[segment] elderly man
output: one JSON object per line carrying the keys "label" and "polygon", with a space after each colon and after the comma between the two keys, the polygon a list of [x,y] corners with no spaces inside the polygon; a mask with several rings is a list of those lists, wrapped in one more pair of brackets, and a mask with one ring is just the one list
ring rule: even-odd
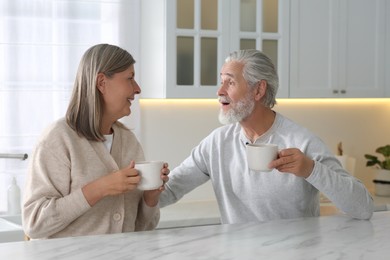
{"label": "elderly man", "polygon": [[[221,84],[217,93],[221,106],[219,120],[226,125],[218,128],[200,142],[180,165],[171,171],[170,178],[160,198],[160,207],[174,203],[184,195],[205,182],[211,180],[221,215],[221,222],[225,224],[291,218],[320,216],[319,193],[323,193],[341,210],[353,218],[362,219],[369,219],[373,212],[373,202],[369,193],[361,182],[348,174],[322,141],[312,133],[272,109],[276,102],[275,98],[278,87],[278,77],[274,66],[269,58],[258,50],[243,50],[232,53],[226,60],[220,73]],[[278,158],[270,163],[271,172],[256,172],[249,169],[246,157],[246,143],[266,144],[271,143],[279,146]]]}

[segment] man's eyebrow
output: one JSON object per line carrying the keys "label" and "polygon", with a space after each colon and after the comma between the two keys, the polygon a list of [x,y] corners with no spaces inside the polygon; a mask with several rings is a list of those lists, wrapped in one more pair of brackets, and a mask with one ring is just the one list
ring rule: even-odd
{"label": "man's eyebrow", "polygon": [[231,77],[234,78],[234,75],[230,73],[220,73],[220,76],[226,75]]}

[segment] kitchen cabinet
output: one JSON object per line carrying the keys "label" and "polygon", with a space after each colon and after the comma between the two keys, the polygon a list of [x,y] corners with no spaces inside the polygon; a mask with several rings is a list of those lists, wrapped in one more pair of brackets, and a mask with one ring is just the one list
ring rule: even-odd
{"label": "kitchen cabinet", "polygon": [[277,66],[280,83],[277,98],[345,98],[390,97],[390,4],[383,0],[194,0],[166,0],[162,1],[145,0],[141,2],[141,75],[142,91],[141,98],[215,98],[219,83],[219,71],[226,57],[230,52],[240,49],[256,48],[265,52]]}
{"label": "kitchen cabinet", "polygon": [[[141,57],[140,61],[141,73],[140,82],[142,86],[141,98],[216,98],[216,93],[219,86],[219,71],[224,62],[224,58],[231,52],[239,49],[252,48],[263,50],[277,65],[280,77],[286,80],[288,76],[288,56],[285,52],[288,48],[288,32],[283,29],[288,27],[288,20],[284,19],[288,14],[289,1],[261,0],[163,0],[165,1],[141,0]],[[288,97],[288,88],[280,87],[277,97]],[[282,79],[281,86],[289,86]]]}
{"label": "kitchen cabinet", "polygon": [[352,97],[356,98],[371,97],[381,97],[390,96],[389,84],[390,56],[389,3],[384,0],[294,0],[290,2],[291,8],[290,18],[291,22],[290,33],[290,63],[289,96],[295,98],[331,97],[338,98]]}

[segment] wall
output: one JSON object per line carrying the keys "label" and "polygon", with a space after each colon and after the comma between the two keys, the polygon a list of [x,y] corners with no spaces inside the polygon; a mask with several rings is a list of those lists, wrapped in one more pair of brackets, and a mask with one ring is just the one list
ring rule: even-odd
{"label": "wall", "polygon": [[[274,109],[298,123],[306,127],[319,136],[329,147],[336,154],[338,142],[342,142],[345,154],[351,155],[357,159],[355,177],[361,179],[369,190],[373,192],[373,185],[372,180],[374,176],[372,169],[365,167],[366,160],[364,158],[364,153],[375,153],[375,149],[379,146],[390,144],[390,99],[310,99],[302,100],[280,99]],[[167,161],[172,169],[188,156],[192,148],[211,131],[220,125],[217,118],[219,105],[216,99],[204,100],[192,100],[140,99],[141,111],[141,135],[140,140],[144,148],[147,159],[161,159]],[[187,195],[183,200],[206,200],[215,199],[210,183],[206,183]]]}
{"label": "wall", "polygon": [[[334,153],[336,153],[337,144],[342,141],[345,153],[357,158],[355,176],[361,180],[369,190],[373,192],[373,185],[372,180],[374,176],[372,169],[365,167],[364,153],[375,153],[375,149],[379,146],[390,144],[390,99],[311,99],[303,100],[281,99],[274,109],[319,135]],[[131,117],[122,119],[137,134],[143,146],[147,159],[161,159],[167,161],[172,169],[183,161],[189,154],[192,148],[215,128],[220,126],[217,117],[219,109],[219,105],[216,99],[204,100],[192,100],[180,99],[176,100],[158,99],[139,99],[140,109],[135,105]],[[214,200],[214,195],[210,183],[206,183],[184,197],[182,201],[205,200]],[[3,162],[5,168],[14,170],[24,174],[16,174],[23,196],[23,191],[25,175],[28,161],[9,160]],[[3,171],[2,178],[0,182],[0,212],[6,210],[6,191],[14,172]],[[137,127],[140,122],[141,127]]]}

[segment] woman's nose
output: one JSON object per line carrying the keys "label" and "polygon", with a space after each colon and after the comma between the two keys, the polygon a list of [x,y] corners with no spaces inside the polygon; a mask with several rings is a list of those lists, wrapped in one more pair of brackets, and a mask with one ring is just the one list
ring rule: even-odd
{"label": "woman's nose", "polygon": [[141,93],[141,89],[137,82],[135,80],[135,84],[134,89],[135,94],[140,94]]}

